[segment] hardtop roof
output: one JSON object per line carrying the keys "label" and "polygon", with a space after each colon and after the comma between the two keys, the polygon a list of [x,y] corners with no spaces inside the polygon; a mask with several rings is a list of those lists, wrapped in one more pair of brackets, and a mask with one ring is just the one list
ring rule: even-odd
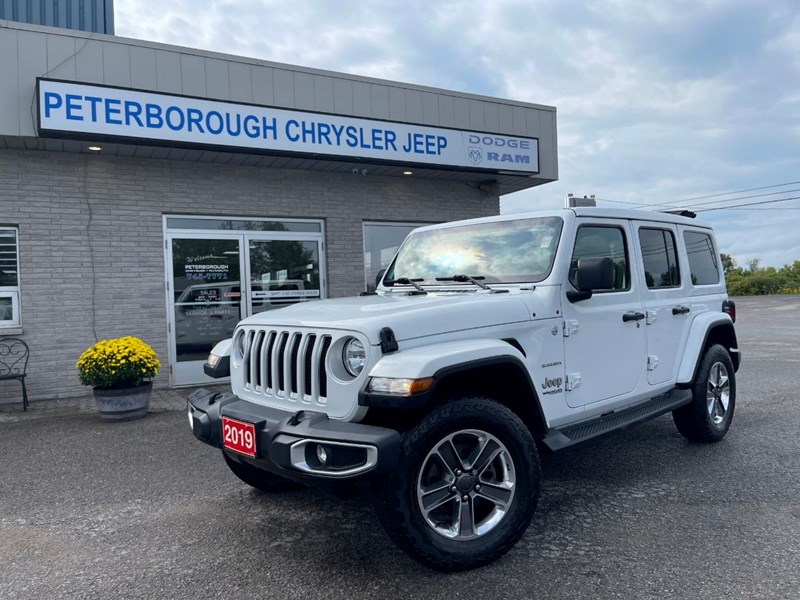
{"label": "hardtop roof", "polygon": [[586,207],[576,207],[569,209],[564,209],[573,211],[577,217],[581,217],[585,216],[635,220],[640,220],[672,223],[711,229],[709,224],[697,221],[696,219],[662,211],[629,209]]}
{"label": "hardtop roof", "polygon": [[655,223],[666,223],[710,229],[710,225],[695,219],[665,212],[630,209],[587,207],[576,207],[528,212],[515,213],[469,219],[425,226],[418,228],[418,230],[428,230],[483,223],[510,221],[532,218],[538,218],[552,216],[558,216],[564,218],[569,216],[633,220],[640,221],[651,221]]}

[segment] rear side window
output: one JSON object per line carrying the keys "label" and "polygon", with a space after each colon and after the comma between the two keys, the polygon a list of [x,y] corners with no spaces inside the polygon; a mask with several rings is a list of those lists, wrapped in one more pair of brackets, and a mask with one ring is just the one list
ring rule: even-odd
{"label": "rear side window", "polygon": [[575,246],[570,266],[569,281],[578,290],[577,267],[578,260],[585,257],[590,258],[611,257],[614,267],[614,286],[609,290],[599,290],[603,291],[621,291],[629,289],[630,278],[624,233],[620,228],[611,226],[594,226],[584,225],[579,227],[576,238]]}
{"label": "rear side window", "polygon": [[706,285],[719,283],[720,277],[716,254],[711,237],[707,234],[691,231],[684,231],[684,237],[691,275],[691,281],[693,285]]}
{"label": "rear side window", "polygon": [[646,284],[649,289],[660,289],[680,286],[680,276],[674,235],[670,230],[650,228],[639,228],[639,239],[643,262]]}

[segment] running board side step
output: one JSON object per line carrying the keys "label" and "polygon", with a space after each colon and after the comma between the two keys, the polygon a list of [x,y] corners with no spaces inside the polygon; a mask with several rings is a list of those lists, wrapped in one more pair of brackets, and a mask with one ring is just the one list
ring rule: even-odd
{"label": "running board side step", "polygon": [[671,411],[687,404],[692,400],[691,390],[675,388],[669,392],[632,407],[614,412],[573,425],[566,426],[560,429],[551,429],[542,440],[551,450],[556,451],[577,445],[613,432],[623,430]]}

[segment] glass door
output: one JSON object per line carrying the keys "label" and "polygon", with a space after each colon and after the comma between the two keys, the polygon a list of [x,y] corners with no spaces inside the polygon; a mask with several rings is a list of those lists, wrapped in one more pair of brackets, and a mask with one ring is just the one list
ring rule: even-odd
{"label": "glass door", "polygon": [[203,373],[202,366],[216,342],[229,338],[242,317],[242,236],[196,236],[187,237],[172,235],[167,240],[169,277],[169,290],[171,307],[169,324],[171,347],[172,385],[182,385],[214,381]]}
{"label": "glass door", "polygon": [[248,260],[248,313],[254,314],[279,308],[302,302],[321,299],[321,281],[320,270],[321,243],[320,239],[272,239],[260,236],[247,236]]}
{"label": "glass door", "polygon": [[169,360],[172,386],[220,382],[205,376],[202,366],[215,344],[230,337],[240,320],[254,314],[325,297],[325,267],[322,222],[306,220],[258,220],[238,218],[186,217],[169,215],[164,217],[169,339]]}

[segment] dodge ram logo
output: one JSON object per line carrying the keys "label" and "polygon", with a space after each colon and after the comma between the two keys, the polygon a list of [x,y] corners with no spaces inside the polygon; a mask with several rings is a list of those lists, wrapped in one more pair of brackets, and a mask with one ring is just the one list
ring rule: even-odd
{"label": "dodge ram logo", "polygon": [[471,163],[475,164],[479,164],[482,160],[482,152],[481,148],[473,147],[468,148],[468,157]]}

